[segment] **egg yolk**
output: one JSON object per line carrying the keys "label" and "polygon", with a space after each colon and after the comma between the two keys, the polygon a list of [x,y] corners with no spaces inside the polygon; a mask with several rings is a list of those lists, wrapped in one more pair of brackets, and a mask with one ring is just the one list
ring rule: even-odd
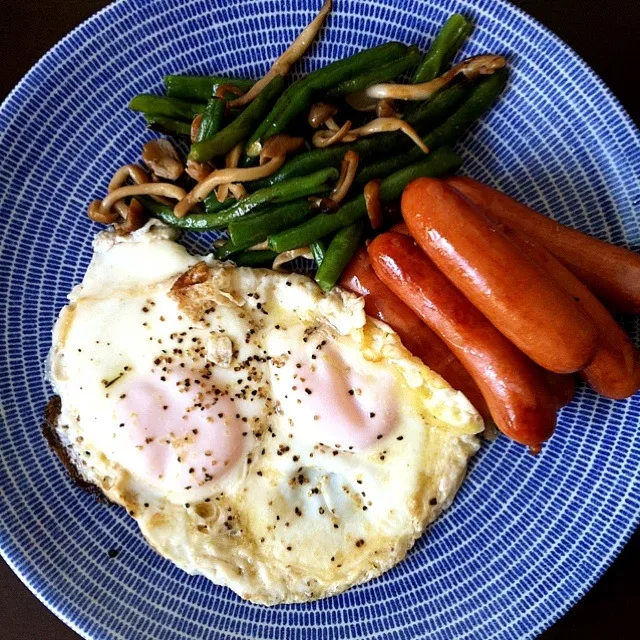
{"label": "egg yolk", "polygon": [[134,378],[123,391],[116,405],[116,412],[119,425],[130,441],[129,462],[137,473],[153,480],[176,479],[185,487],[196,486],[215,479],[233,467],[242,452],[242,425],[237,418],[234,404],[224,395],[216,396],[198,384],[186,384],[185,380],[198,380],[197,372],[187,373],[182,369],[180,375],[167,374],[164,380],[151,375]]}
{"label": "egg yolk", "polygon": [[280,404],[282,414],[296,425],[305,425],[309,435],[319,443],[362,451],[388,434],[394,427],[397,416],[397,410],[394,400],[394,377],[379,371],[376,376],[361,374],[349,366],[335,346],[326,343],[305,351],[294,351],[281,367],[271,366],[271,376],[273,391]]}

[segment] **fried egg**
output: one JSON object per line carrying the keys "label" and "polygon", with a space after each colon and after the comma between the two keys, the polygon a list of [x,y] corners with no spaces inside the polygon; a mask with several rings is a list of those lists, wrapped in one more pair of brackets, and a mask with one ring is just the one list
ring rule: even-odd
{"label": "fried egg", "polygon": [[468,460],[477,449],[482,420],[467,399],[407,351],[391,328],[366,316],[361,298],[337,288],[326,294],[307,276],[246,268],[191,255],[176,242],[174,231],[154,222],[127,237],[103,231],[94,242],[94,256],[82,283],[73,290],[56,323],[48,365],[49,377],[61,405],[56,431],[80,475],[129,512],[153,548],[189,573],[203,575],[254,602],[265,604],[302,602],[335,594],[375,577],[399,562],[426,528],[451,502],[464,476]]}

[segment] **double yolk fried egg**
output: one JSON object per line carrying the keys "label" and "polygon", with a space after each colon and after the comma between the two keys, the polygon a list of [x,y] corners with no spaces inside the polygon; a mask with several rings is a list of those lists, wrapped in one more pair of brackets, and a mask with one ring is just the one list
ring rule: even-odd
{"label": "double yolk fried egg", "polygon": [[361,298],[336,288],[326,295],[306,276],[243,268],[188,254],[168,228],[154,222],[125,238],[105,231],[96,238],[94,256],[82,283],[72,291],[56,325],[47,369],[61,406],[55,429],[65,451],[83,479],[97,486],[109,499],[125,507],[155,550],[191,574],[201,574],[254,602],[269,604],[306,601],[330,595],[377,576],[400,561],[432,520],[450,504],[477,445],[483,422],[466,398],[411,355],[387,326],[365,316]]}

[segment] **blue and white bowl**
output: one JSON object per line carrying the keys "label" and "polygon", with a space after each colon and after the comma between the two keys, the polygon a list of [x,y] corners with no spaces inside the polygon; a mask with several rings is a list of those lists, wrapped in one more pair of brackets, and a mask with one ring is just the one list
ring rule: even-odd
{"label": "blue and white bowl", "polygon": [[[43,408],[50,392],[42,377],[54,319],[88,264],[92,236],[98,228],[85,217],[87,202],[105,192],[108,178],[119,165],[135,160],[147,135],[140,117],[126,110],[129,98],[141,91],[160,91],[163,73],[225,73],[259,77],[319,7],[320,0],[119,0],[71,33],[31,70],[0,108],[0,402],[0,551],[16,572],[45,604],[85,638],[167,639],[220,638],[528,638],[540,633],[579,599],[615,557],[638,523],[640,508],[640,397],[613,403],[585,389],[562,411],[556,435],[537,459],[504,438],[482,448],[455,503],[399,566],[380,578],[337,597],[308,604],[267,608],[251,604],[202,578],[188,576],[151,550],[123,510],[98,504],[73,486],[39,434]],[[624,111],[595,74],[563,43],[524,13],[500,0],[338,0],[320,39],[297,70],[306,72],[360,49],[393,39],[425,46],[446,18],[456,10],[471,16],[477,25],[464,53],[498,52],[508,55],[513,71],[509,91],[486,119],[461,144],[465,172],[499,187],[565,223],[626,247],[640,248],[640,135]],[[628,321],[626,326],[638,339],[638,322]],[[205,243],[192,240],[192,249],[205,250]]]}

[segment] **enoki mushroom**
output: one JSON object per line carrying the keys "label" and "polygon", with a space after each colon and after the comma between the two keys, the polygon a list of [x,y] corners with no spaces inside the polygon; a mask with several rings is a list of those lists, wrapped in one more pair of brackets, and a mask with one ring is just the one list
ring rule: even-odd
{"label": "enoki mushroom", "polygon": [[401,131],[406,135],[425,153],[429,153],[429,149],[412,126],[405,121],[395,117],[385,117],[375,119],[359,128],[353,129],[347,128],[351,121],[347,121],[339,131],[335,132],[328,130],[319,131],[315,133],[312,139],[314,146],[319,147],[326,147],[339,142],[351,142],[356,140],[361,137],[384,132]]}
{"label": "enoki mushroom", "polygon": [[243,106],[247,104],[257,97],[260,93],[271,81],[277,75],[285,76],[291,67],[307,50],[315,38],[332,6],[332,0],[325,0],[324,4],[319,13],[299,35],[296,39],[289,47],[274,63],[266,75],[257,82],[244,94],[238,98],[229,102],[230,108]]}
{"label": "enoki mushroom", "polygon": [[185,216],[193,206],[202,201],[219,185],[256,180],[269,176],[280,168],[285,162],[287,153],[297,150],[304,144],[304,140],[300,138],[294,138],[285,134],[280,134],[271,138],[265,142],[260,158],[260,166],[247,168],[227,168],[213,171],[206,179],[200,182],[192,189],[190,193],[185,195],[175,207],[173,212],[176,217],[181,218]]}
{"label": "enoki mushroom", "polygon": [[439,77],[426,83],[412,84],[408,85],[402,84],[385,83],[370,86],[362,92],[365,97],[376,99],[426,100],[452,81],[458,75],[463,75],[469,80],[474,80],[480,75],[490,75],[506,65],[506,60],[503,56],[491,55],[480,55],[464,60]]}
{"label": "enoki mushroom", "polygon": [[[243,148],[242,144],[238,144],[227,153],[225,159],[225,168],[235,168],[238,166],[242,153]],[[219,202],[223,202],[227,199],[229,191],[229,184],[222,184],[216,191],[216,197]]]}
{"label": "enoki mushroom", "polygon": [[219,185],[237,182],[256,180],[267,176],[276,171],[283,165],[286,158],[283,156],[274,158],[269,162],[259,167],[245,168],[227,168],[213,171],[207,178],[196,185],[189,194],[185,194],[180,201],[174,208],[174,214],[180,218],[184,217],[190,210],[193,206],[202,201]]}
{"label": "enoki mushroom", "polygon": [[328,198],[337,204],[341,202],[347,194],[354,180],[359,162],[359,155],[350,149],[345,155],[341,165],[341,169],[339,178],[337,182]]}

